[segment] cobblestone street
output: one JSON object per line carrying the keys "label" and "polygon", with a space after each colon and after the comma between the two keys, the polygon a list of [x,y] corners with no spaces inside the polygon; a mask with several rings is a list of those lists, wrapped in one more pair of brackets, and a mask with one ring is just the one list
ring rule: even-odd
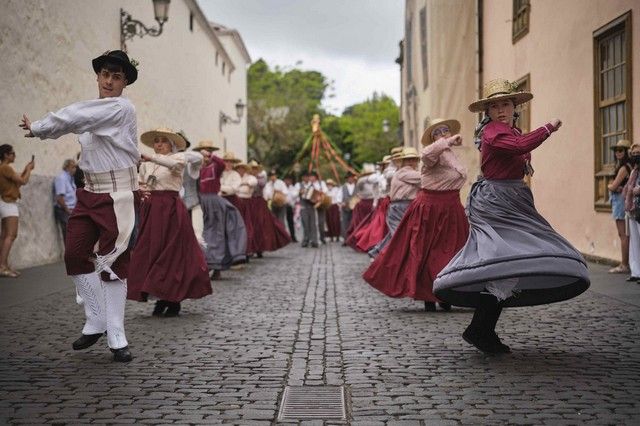
{"label": "cobblestone street", "polygon": [[[113,363],[104,338],[87,351],[72,351],[71,342],[78,337],[84,320],[82,309],[74,303],[75,292],[61,265],[49,268],[49,280],[67,283],[47,296],[25,298],[3,308],[0,377],[0,424],[59,424],[107,423],[116,424],[271,424],[277,422],[281,396],[286,386],[341,385],[346,386],[348,421],[351,425],[516,424],[640,424],[640,313],[637,305],[591,290],[573,300],[552,305],[505,310],[498,324],[498,333],[514,352],[505,356],[484,356],[462,340],[461,334],[473,311],[454,307],[452,312],[425,313],[420,302],[390,299],[372,289],[359,278],[369,259],[334,242],[319,249],[303,249],[293,244],[237,270],[224,272],[222,280],[214,282],[214,294],[204,299],[185,302],[179,318],[151,318],[152,305],[127,301],[127,332],[134,359],[130,364]],[[0,282],[0,296],[6,295],[14,284],[6,279]],[[36,288],[48,287],[47,279],[38,278]],[[20,280],[25,282],[36,273],[28,269]],[[323,425],[323,420],[306,420],[301,424]],[[617,276],[619,286],[636,286]]]}

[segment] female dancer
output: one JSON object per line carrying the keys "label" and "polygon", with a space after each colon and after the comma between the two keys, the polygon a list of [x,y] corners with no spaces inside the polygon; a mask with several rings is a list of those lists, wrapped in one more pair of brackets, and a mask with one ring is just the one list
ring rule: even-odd
{"label": "female dancer", "polygon": [[195,236],[190,217],[179,195],[183,179],[183,172],[188,162],[194,165],[202,162],[202,156],[194,152],[177,152],[187,146],[185,140],[170,129],[163,128],[143,133],[141,137],[142,143],[153,148],[155,153],[149,156],[142,154],[143,161],[139,170],[140,184],[143,190],[143,201],[141,205],[138,240],[131,256],[131,263],[136,267],[130,268],[127,292],[128,300],[146,301],[150,294],[158,299],[153,312],[154,316],[174,317],[179,315],[181,301],[187,298],[200,298],[212,293],[206,261]]}
{"label": "female dancer", "polygon": [[[388,245],[375,259],[362,276],[367,282],[390,297],[411,297],[417,300],[425,300],[425,311],[436,311],[435,301],[445,310],[450,310],[450,304],[439,301],[433,293],[433,281],[437,275],[459,249],[463,246],[468,234],[468,224],[460,199],[459,191],[466,180],[466,171],[451,148],[462,144],[462,139],[458,133],[460,126],[456,119],[437,122],[425,130],[422,140],[423,144],[429,144],[422,151],[421,190],[410,205]],[[397,178],[410,171],[405,169],[410,166],[406,165],[397,171],[392,182],[392,193],[396,186],[402,186],[397,190],[407,193],[407,197],[411,197],[411,185],[402,182]],[[412,157],[405,152],[405,161]],[[452,130],[456,132],[452,137]]]}
{"label": "female dancer", "polygon": [[523,180],[525,173],[530,171],[530,152],[544,142],[551,134],[559,129],[562,123],[557,119],[525,135],[515,126],[515,107],[533,98],[532,93],[516,91],[517,85],[501,78],[485,84],[483,98],[471,104],[468,109],[473,112],[485,112],[489,121],[483,120],[479,129],[482,177],[473,185],[468,201],[467,209],[471,230],[466,244],[440,273],[433,286],[436,296],[453,304],[476,308],[472,322],[463,333],[463,339],[485,353],[510,353],[510,348],[502,343],[495,332],[495,327],[503,307],[526,306],[549,303],[570,299],[585,291],[590,283],[584,258],[562,237],[548,223],[535,209],[532,193]]}

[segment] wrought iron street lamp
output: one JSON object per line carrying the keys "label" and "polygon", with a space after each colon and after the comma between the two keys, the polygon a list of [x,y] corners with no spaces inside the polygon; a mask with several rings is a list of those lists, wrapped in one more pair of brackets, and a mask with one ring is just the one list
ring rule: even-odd
{"label": "wrought iron street lamp", "polygon": [[122,9],[120,9],[120,35],[121,49],[126,52],[126,41],[132,39],[136,36],[141,37],[148,35],[153,37],[157,37],[162,33],[164,24],[168,19],[168,15],[170,0],[153,0],[154,13],[155,19],[159,25],[158,27],[147,27],[140,21],[132,18],[130,14]]}
{"label": "wrought iron street lamp", "polygon": [[221,133],[223,125],[228,123],[239,124],[243,115],[243,112],[246,105],[245,105],[240,98],[235,105],[237,119],[234,119],[230,116],[221,111],[220,110],[219,117],[219,129]]}

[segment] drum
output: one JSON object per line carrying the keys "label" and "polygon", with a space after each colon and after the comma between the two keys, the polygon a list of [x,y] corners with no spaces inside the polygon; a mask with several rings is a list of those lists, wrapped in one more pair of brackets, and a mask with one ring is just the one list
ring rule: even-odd
{"label": "drum", "polygon": [[285,206],[287,202],[287,196],[281,191],[275,191],[271,201],[272,205],[278,208]]}
{"label": "drum", "polygon": [[319,202],[319,208],[324,209],[328,209],[332,204],[332,197],[326,194],[322,194],[322,197],[320,201]]}
{"label": "drum", "polygon": [[354,196],[351,197],[348,203],[348,208],[351,210],[353,210],[358,203],[360,202],[360,198],[359,197],[354,195]]}

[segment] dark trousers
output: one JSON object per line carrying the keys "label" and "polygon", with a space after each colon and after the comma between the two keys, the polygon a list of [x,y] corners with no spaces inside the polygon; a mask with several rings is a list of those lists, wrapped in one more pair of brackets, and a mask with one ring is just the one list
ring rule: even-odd
{"label": "dark trousers", "polygon": [[54,214],[56,221],[59,225],[61,229],[62,233],[63,241],[66,245],[66,234],[68,221],[70,215],[61,207],[55,204],[54,209]]}
{"label": "dark trousers", "polygon": [[481,294],[480,304],[476,308],[469,328],[475,331],[483,334],[490,333],[494,333],[497,322],[502,311],[502,306],[493,295]]}
{"label": "dark trousers", "polygon": [[353,212],[352,210],[343,208],[342,210],[341,208],[341,233],[343,238],[346,239],[346,232],[349,227],[350,226]]}
{"label": "dark trousers", "polygon": [[293,242],[297,241],[295,234],[294,212],[294,210],[292,206],[288,204],[286,206],[286,219],[288,230]]}
{"label": "dark trousers", "polygon": [[318,226],[320,241],[324,243],[325,242],[326,232],[325,230],[326,226],[326,210],[322,209],[316,209],[317,213],[317,218]]}

